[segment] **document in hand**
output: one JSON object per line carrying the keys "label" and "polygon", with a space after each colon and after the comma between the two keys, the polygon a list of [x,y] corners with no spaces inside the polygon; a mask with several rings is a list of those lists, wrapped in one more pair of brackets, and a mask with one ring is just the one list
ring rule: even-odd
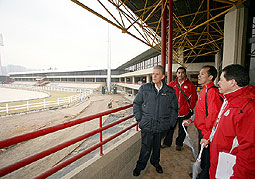
{"label": "document in hand", "polygon": [[218,165],[217,164],[216,177],[218,179],[229,179],[233,174],[233,166],[235,165],[236,161],[236,156],[228,153],[223,152],[219,152]]}

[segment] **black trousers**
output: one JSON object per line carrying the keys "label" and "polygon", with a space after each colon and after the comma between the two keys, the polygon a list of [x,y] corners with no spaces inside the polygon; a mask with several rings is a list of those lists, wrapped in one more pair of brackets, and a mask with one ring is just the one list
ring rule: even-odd
{"label": "black trousers", "polygon": [[[208,147],[203,149],[203,151],[201,157],[201,168],[202,170],[199,176],[199,179],[209,179],[209,175],[210,161],[210,145],[208,145]],[[200,152],[201,147],[200,142],[203,137],[202,134],[201,130],[198,130],[198,147]]]}
{"label": "black trousers", "polygon": [[[146,169],[144,168],[146,167],[149,157],[150,159],[150,163],[154,166],[155,166],[159,165],[160,157],[160,149],[161,137],[161,133],[154,133],[142,130],[141,133],[142,140],[142,144],[138,161],[137,162],[136,168],[140,170]],[[152,155],[151,153],[152,151]]]}
{"label": "black trousers", "polygon": [[[166,135],[164,139],[163,144],[168,145],[166,146],[171,146],[172,144],[173,137],[174,131],[177,125],[178,122],[178,135],[176,139],[176,145],[181,146],[183,146],[183,143],[186,136],[186,134],[182,126],[183,119],[184,120],[185,120],[189,118],[188,116],[183,116],[185,117],[178,117],[176,125],[168,130],[165,135]],[[185,127],[187,131],[187,127],[185,125]]]}

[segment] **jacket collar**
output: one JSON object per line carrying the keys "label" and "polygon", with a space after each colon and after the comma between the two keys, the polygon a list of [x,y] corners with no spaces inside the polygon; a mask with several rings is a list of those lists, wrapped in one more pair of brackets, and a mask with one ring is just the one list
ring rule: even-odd
{"label": "jacket collar", "polygon": [[252,86],[244,86],[246,87],[242,87],[235,91],[225,94],[221,94],[221,96],[229,101],[235,98],[245,98],[249,97],[251,98],[255,98],[254,87]]}
{"label": "jacket collar", "polygon": [[[187,76],[186,76],[182,84],[183,84],[188,80]],[[179,83],[178,78],[176,76],[175,81],[177,83]]]}
{"label": "jacket collar", "polygon": [[206,89],[206,90],[212,86],[215,86],[214,82],[211,82],[207,84],[202,87]]}
{"label": "jacket collar", "polygon": [[160,85],[159,89],[155,83],[154,85],[158,92],[162,89],[163,85],[163,84],[162,80]]}
{"label": "jacket collar", "polygon": [[[164,80],[161,80],[162,84],[162,89],[161,87],[160,92],[164,87],[166,84]],[[155,83],[154,83],[151,81],[152,86],[154,87],[157,92],[156,86],[155,88]]]}

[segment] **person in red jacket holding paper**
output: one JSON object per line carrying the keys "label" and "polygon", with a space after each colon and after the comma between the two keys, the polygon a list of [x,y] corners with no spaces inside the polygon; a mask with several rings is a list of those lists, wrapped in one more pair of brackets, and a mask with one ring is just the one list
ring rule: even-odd
{"label": "person in red jacket holding paper", "polygon": [[[186,134],[182,126],[182,124],[183,120],[188,119],[192,116],[194,107],[195,107],[197,99],[197,94],[195,86],[187,77],[186,74],[186,69],[183,67],[179,67],[176,72],[177,76],[175,80],[169,83],[169,86],[173,87],[175,89],[178,101],[179,110],[178,113],[178,117],[177,121],[179,126],[178,131],[178,136],[176,139],[176,150],[181,151]],[[175,126],[171,128],[166,132],[166,136],[161,147],[164,148],[166,147],[170,147],[172,143],[174,130],[176,126],[175,124]]]}
{"label": "person in red jacket holding paper", "polygon": [[[219,154],[221,152],[229,153],[235,156],[236,162],[232,168],[233,172],[231,179],[246,179],[255,178],[255,90],[254,86],[248,86],[249,82],[249,75],[247,70],[240,65],[234,64],[225,67],[223,70],[218,83],[220,92],[224,98],[224,102],[221,109],[210,136],[210,140],[201,140],[206,145],[211,141],[211,156],[210,179],[215,179],[218,162]],[[226,168],[221,168],[225,173]]]}
{"label": "person in red jacket holding paper", "polygon": [[[198,98],[195,111],[195,117],[194,122],[195,126],[198,130],[198,135],[199,149],[199,151],[201,147],[200,143],[202,138],[208,140],[214,123],[216,120],[222,104],[222,100],[219,94],[218,88],[214,85],[214,81],[217,76],[217,71],[215,67],[213,66],[208,65],[201,68],[199,76],[198,77],[198,83],[202,85],[203,89],[200,92]],[[203,150],[201,160],[201,167],[202,171],[199,175],[199,179],[208,179],[209,177],[210,159],[210,148],[209,146]],[[184,120],[187,122],[183,125],[188,125],[192,122],[189,118],[189,120]]]}

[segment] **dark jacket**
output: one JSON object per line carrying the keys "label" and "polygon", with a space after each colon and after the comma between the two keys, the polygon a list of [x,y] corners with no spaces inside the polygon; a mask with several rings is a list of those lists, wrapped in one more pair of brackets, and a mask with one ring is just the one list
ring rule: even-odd
{"label": "dark jacket", "polygon": [[175,90],[171,87],[167,85],[163,82],[163,85],[159,92],[157,90],[154,83],[150,82],[141,86],[138,93],[135,98],[133,104],[133,110],[135,117],[139,124],[139,129],[152,132],[162,132],[167,130],[175,125],[178,115],[178,103]]}

